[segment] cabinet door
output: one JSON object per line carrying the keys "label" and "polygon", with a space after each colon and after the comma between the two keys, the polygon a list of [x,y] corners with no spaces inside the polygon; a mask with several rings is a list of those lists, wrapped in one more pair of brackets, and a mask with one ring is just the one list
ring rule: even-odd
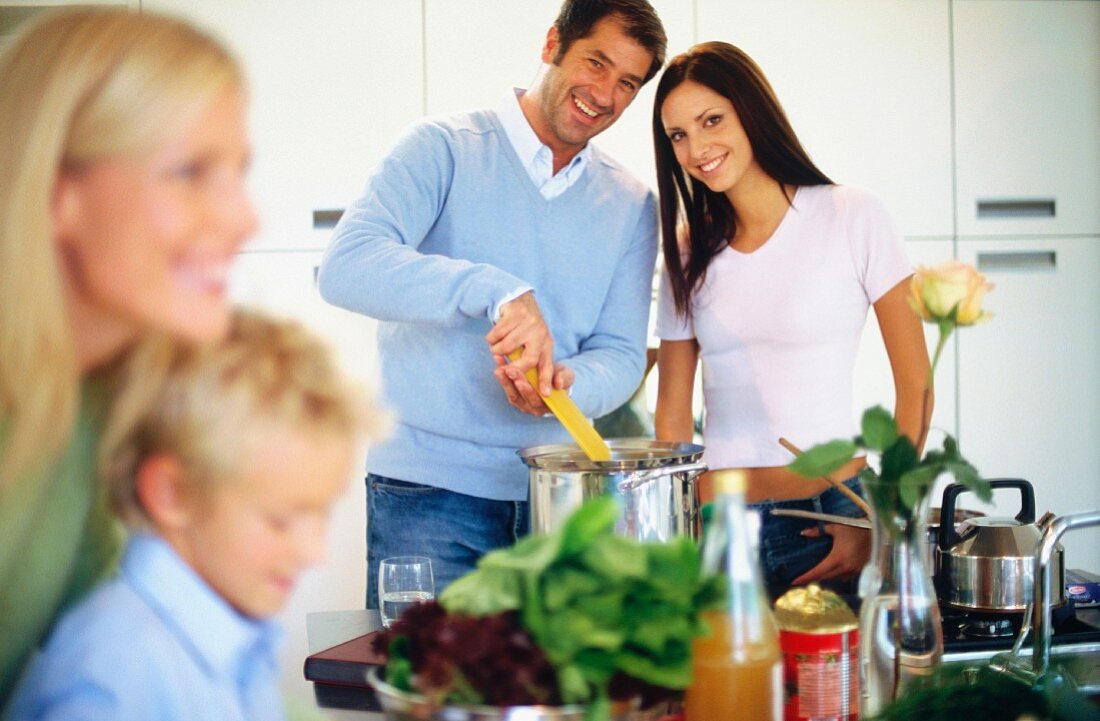
{"label": "cabinet door", "polygon": [[257,307],[277,315],[299,320],[311,330],[323,337],[337,355],[345,371],[367,386],[374,384],[377,368],[375,338],[377,321],[328,304],[320,296],[316,286],[316,275],[321,262],[322,250],[289,252],[259,251],[240,253],[230,274],[229,293],[234,302]]}
{"label": "cabinet door", "polygon": [[328,229],[315,230],[314,210],[342,210],[359,194],[369,171],[407,125],[423,113],[423,95],[420,3],[379,0],[343,0],[308,4],[286,0],[143,0],[143,8],[171,11],[192,19],[221,36],[240,57],[250,78],[251,120],[254,159],[249,182],[261,220],[261,228],[250,247],[293,249],[324,247],[329,237]]}
{"label": "cabinet door", "polygon": [[[996,286],[984,304],[997,315],[989,322],[959,331],[959,391],[961,451],[987,477],[1022,477],[1034,483],[1038,510],[1062,515],[1100,508],[1100,330],[1100,237],[1017,240],[959,241],[959,259],[976,265]],[[1066,535],[1067,567],[1100,570],[1100,529],[1087,529]],[[998,515],[1014,514],[1014,498],[997,502]]]}
{"label": "cabinet door", "polygon": [[[541,49],[562,2],[558,0],[426,0],[425,10],[426,66],[426,107],[429,114],[447,113],[495,106],[510,87],[528,88],[539,70]],[[656,78],[645,85],[628,109],[612,127],[596,138],[595,143],[650,186],[656,189],[650,121]],[[679,52],[691,45],[694,14],[692,4],[678,0],[652,0],[669,37],[669,53]],[[491,52],[476,52],[471,48],[471,37],[491,47]]]}
{"label": "cabinet door", "polygon": [[905,236],[950,238],[954,234],[953,219],[951,136],[949,9],[947,0],[835,0],[827,3],[816,0],[698,0],[698,40],[725,40],[743,49],[759,64],[773,86],[804,146],[822,170],[836,181],[870,188],[884,199]]}
{"label": "cabinet door", "polygon": [[1100,2],[1009,0],[956,0],[953,6],[956,122],[958,227],[960,235],[1012,234],[1022,236],[1100,233],[1100,29]]}

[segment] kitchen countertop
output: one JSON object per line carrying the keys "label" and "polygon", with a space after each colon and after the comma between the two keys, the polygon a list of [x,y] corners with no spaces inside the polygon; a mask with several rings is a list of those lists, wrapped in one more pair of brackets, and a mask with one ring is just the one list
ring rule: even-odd
{"label": "kitchen countertop", "polygon": [[[306,619],[309,654],[313,654],[374,630],[382,626],[378,610],[349,610],[308,613]],[[331,721],[384,721],[384,715],[375,709],[373,694],[365,689],[314,684],[315,698],[318,706]]]}
{"label": "kitchen countertop", "polygon": [[[315,612],[307,614],[307,633],[309,653],[315,653],[369,632],[381,626],[378,610],[349,610],[343,611]],[[384,715],[378,711],[371,692],[365,689],[314,684],[316,704],[331,721],[384,721]],[[1077,617],[1085,623],[1100,628],[1100,607],[1077,609]],[[979,661],[991,657],[995,652],[981,652],[977,654],[958,654],[945,656],[945,662]],[[1095,657],[1096,665],[1100,665],[1100,650],[1090,649],[1089,656]],[[1030,655],[1030,646],[1021,653]],[[1055,647],[1055,657],[1059,656],[1059,648]]]}

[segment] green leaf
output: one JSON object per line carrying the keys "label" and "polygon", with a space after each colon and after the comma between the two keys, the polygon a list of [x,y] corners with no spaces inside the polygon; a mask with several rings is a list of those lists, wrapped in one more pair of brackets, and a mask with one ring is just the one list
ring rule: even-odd
{"label": "green leaf", "polygon": [[585,712],[585,721],[605,721],[611,717],[611,703],[606,693],[599,693],[587,706]]}
{"label": "green leaf", "polygon": [[612,589],[605,592],[576,597],[573,601],[574,607],[582,612],[601,627],[611,627],[622,625],[621,621],[624,611],[624,595],[619,589]]}
{"label": "green leaf", "polygon": [[858,447],[851,441],[835,440],[823,444],[815,445],[794,460],[787,468],[793,472],[808,478],[814,478],[827,475],[840,468],[852,458]]}
{"label": "green leaf", "polygon": [[904,473],[899,480],[898,494],[901,500],[908,509],[916,508],[921,501],[927,496],[936,478],[942,471],[942,466],[938,464],[923,465],[919,466]]}
{"label": "green leaf", "polygon": [[880,476],[883,481],[897,482],[903,474],[917,466],[918,460],[916,450],[912,442],[906,435],[899,435],[893,444],[882,453],[881,460]]}
{"label": "green leaf", "polygon": [[559,528],[559,532],[543,535],[526,536],[510,548],[496,550],[485,555],[478,563],[478,569],[496,568],[531,573],[541,572],[562,554],[563,538]]}
{"label": "green leaf", "polygon": [[581,669],[571,663],[558,669],[558,683],[563,702],[567,704],[586,702],[591,696],[591,689]]}
{"label": "green leaf", "polygon": [[478,569],[458,579],[446,588],[441,595],[439,601],[449,612],[480,616],[505,611],[519,609],[522,603],[520,577],[513,569],[488,567]]}
{"label": "green leaf", "polygon": [[865,467],[860,472],[858,476],[872,506],[880,511],[891,511],[896,507],[898,499],[898,484],[893,482],[884,482],[874,470],[869,467]]}
{"label": "green leaf", "polygon": [[598,537],[609,534],[613,529],[620,512],[618,502],[611,497],[605,496],[587,501],[568,518],[561,528],[561,557],[569,557],[582,551]]}
{"label": "green leaf", "polygon": [[655,685],[673,689],[682,689],[687,687],[692,679],[692,669],[690,656],[675,663],[659,663],[647,656],[625,653],[618,658],[617,664],[620,669],[629,675]]}
{"label": "green leaf", "polygon": [[643,546],[647,553],[647,566],[646,579],[650,585],[664,593],[677,596],[687,593],[689,598],[700,581],[701,565],[699,551],[694,541],[688,537],[677,536],[664,543],[650,543]]}
{"label": "green leaf", "polygon": [[949,458],[960,458],[957,440],[949,434],[945,434],[943,445],[943,453]]}
{"label": "green leaf", "polygon": [[596,574],[585,568],[569,565],[558,565],[547,570],[543,587],[543,605],[549,613],[569,606],[575,602],[577,597],[595,593],[606,587],[606,583]]}
{"label": "green leaf", "polygon": [[592,541],[580,554],[581,562],[588,568],[598,572],[608,578],[623,579],[644,577],[648,569],[648,559],[646,550],[639,544],[619,535],[605,535]]}
{"label": "green leaf", "polygon": [[898,437],[897,426],[892,414],[881,406],[876,406],[866,410],[862,416],[861,425],[861,436],[864,446],[874,450],[883,451],[892,446]]}
{"label": "green leaf", "polygon": [[974,492],[981,501],[988,502],[992,499],[992,492],[990,484],[981,477],[977,469],[964,460],[946,463],[946,470],[952,474],[957,482],[964,485]]}

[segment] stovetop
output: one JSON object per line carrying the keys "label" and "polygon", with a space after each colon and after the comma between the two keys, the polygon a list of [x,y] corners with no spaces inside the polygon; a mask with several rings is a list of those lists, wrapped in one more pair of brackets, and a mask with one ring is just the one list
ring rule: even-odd
{"label": "stovetop", "polygon": [[[1023,613],[995,614],[961,611],[941,604],[945,653],[954,653],[978,651],[998,651],[1011,649],[1020,630],[1023,620]],[[1070,599],[1064,605],[1052,610],[1052,646],[1083,643],[1100,643],[1100,613],[1095,609],[1077,609]],[[1025,642],[1025,647],[1031,647],[1031,638]]]}

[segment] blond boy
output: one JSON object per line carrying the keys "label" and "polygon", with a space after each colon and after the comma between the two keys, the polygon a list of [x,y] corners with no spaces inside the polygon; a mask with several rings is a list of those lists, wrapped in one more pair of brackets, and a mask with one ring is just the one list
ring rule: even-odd
{"label": "blond boy", "polygon": [[66,615],[29,671],[10,709],[12,719],[209,721],[274,720],[285,718],[277,687],[276,653],[278,634],[271,618],[283,606],[302,570],[322,559],[329,509],[344,489],[352,467],[365,412],[320,344],[297,324],[273,320],[251,311],[236,311],[228,338],[212,347],[195,348],[165,341],[147,342],[131,359],[105,442],[104,468],[114,509],[133,531],[117,575]]}

